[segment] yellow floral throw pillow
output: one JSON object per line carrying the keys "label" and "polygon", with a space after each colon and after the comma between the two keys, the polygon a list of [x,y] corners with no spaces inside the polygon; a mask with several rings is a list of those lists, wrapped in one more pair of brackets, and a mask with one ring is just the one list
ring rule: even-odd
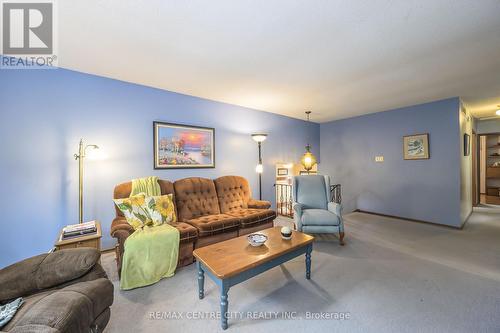
{"label": "yellow floral throw pillow", "polygon": [[136,230],[145,226],[146,225],[154,225],[151,216],[149,215],[148,208],[146,204],[146,197],[144,193],[139,193],[139,194],[132,196],[128,198],[118,199],[114,199],[114,201],[117,206],[124,215],[128,223]]}
{"label": "yellow floral throw pillow", "polygon": [[145,200],[148,213],[152,220],[153,225],[157,226],[166,223],[171,223],[176,222],[177,218],[176,217],[172,194],[166,194],[168,195],[146,197]]}

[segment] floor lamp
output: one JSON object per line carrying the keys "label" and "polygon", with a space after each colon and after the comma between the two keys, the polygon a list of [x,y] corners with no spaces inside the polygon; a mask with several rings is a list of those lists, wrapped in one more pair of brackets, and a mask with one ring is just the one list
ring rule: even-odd
{"label": "floor lamp", "polygon": [[267,136],[267,134],[260,133],[256,133],[251,135],[254,141],[258,142],[258,164],[256,167],[256,172],[258,173],[259,177],[259,200],[262,200],[262,176],[263,168],[262,161],[261,148],[262,142],[266,140]]}
{"label": "floor lamp", "polygon": [[81,139],[79,143],[79,149],[78,154],[74,154],[75,160],[78,160],[79,164],[79,223],[83,223],[83,176],[84,166],[83,162],[86,156],[86,152],[88,148],[94,149],[98,149],[100,148],[96,145],[90,144],[92,145],[85,145],[83,141],[83,139]]}

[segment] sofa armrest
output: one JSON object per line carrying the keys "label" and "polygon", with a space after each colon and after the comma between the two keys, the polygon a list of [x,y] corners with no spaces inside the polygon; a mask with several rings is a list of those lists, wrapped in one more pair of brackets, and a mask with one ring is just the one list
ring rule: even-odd
{"label": "sofa armrest", "polygon": [[303,208],[304,208],[304,205],[300,203],[296,202],[295,202],[291,204],[294,211],[294,215],[299,215],[297,216],[301,217]]}
{"label": "sofa armrest", "polygon": [[116,238],[118,242],[118,250],[116,254],[118,273],[121,276],[121,264],[124,253],[124,245],[127,238],[135,231],[133,227],[126,221],[125,217],[119,216],[112,221],[110,233],[112,237]]}
{"label": "sofa armrest", "polygon": [[302,212],[304,208],[304,205],[300,203],[296,202],[293,202],[292,205],[294,222],[296,227],[298,231],[302,231]]}
{"label": "sofa armrest", "polygon": [[336,215],[340,218],[342,217],[342,208],[341,204],[340,204],[333,202],[329,202],[328,205],[328,210],[332,213]]}
{"label": "sofa armrest", "polygon": [[120,231],[124,231],[129,235],[133,233],[134,232],[134,228],[126,221],[125,217],[116,217],[112,222],[111,226],[110,235],[113,237],[118,238],[116,234]]}
{"label": "sofa armrest", "polygon": [[0,284],[2,287],[0,290],[0,302],[27,295],[37,292],[41,290],[51,288],[81,277],[88,273],[97,263],[100,257],[100,252],[92,248],[78,248],[74,249],[66,249],[44,254],[29,258],[9,266],[0,270]]}
{"label": "sofa armrest", "polygon": [[259,209],[269,209],[271,206],[271,202],[263,200],[260,200],[250,199],[248,203],[248,207],[250,208]]}

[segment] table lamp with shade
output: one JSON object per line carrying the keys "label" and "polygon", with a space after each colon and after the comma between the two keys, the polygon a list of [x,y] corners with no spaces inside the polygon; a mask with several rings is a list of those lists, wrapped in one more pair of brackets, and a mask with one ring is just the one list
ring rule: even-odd
{"label": "table lamp with shade", "polygon": [[261,133],[256,133],[251,135],[253,140],[258,143],[258,163],[256,167],[256,172],[258,173],[259,177],[259,200],[262,200],[262,178],[263,168],[262,161],[261,148],[262,142],[266,140],[267,136],[267,134]]}
{"label": "table lamp with shade", "polygon": [[85,145],[83,139],[80,139],[79,146],[78,154],[74,154],[74,159],[79,161],[79,223],[83,223],[83,181],[84,163],[83,163],[87,153],[87,149],[96,150],[100,148],[96,145],[92,144]]}

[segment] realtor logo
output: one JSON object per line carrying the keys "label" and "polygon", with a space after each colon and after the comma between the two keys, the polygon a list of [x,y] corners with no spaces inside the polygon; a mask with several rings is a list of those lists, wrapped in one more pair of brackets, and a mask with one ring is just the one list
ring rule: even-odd
{"label": "realtor logo", "polygon": [[54,53],[54,39],[55,24],[54,5],[53,1],[40,1],[22,2],[14,0],[4,0],[2,4],[2,56],[0,68],[47,68],[54,67],[57,57]]}

